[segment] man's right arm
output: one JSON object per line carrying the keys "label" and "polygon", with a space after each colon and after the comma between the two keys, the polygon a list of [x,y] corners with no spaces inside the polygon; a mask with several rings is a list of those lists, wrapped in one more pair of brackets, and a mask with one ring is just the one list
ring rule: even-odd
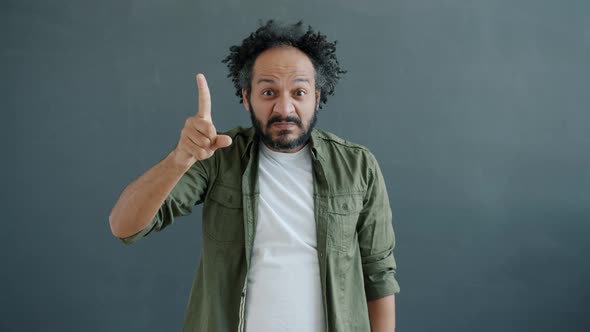
{"label": "man's right arm", "polygon": [[217,149],[229,146],[232,142],[231,137],[224,135],[218,135],[211,119],[211,108],[210,93],[204,76],[200,74],[196,77],[199,91],[199,110],[197,114],[187,119],[181,133],[179,141],[176,147],[167,157],[125,188],[111,212],[109,222],[112,233],[117,237],[124,238],[134,235],[148,226],[168,196],[186,172],[198,161],[210,158]]}
{"label": "man's right arm", "polygon": [[126,187],[113,208],[109,217],[109,222],[111,230],[114,236],[121,238],[125,238],[135,234],[146,227],[153,219],[166,198],[183,175],[190,167],[183,166],[175,161],[176,149],[169,154],[169,155],[140,177]]}

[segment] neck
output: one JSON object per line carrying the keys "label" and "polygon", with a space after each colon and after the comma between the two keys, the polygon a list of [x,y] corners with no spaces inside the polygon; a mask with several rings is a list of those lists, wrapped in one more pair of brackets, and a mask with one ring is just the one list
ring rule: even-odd
{"label": "neck", "polygon": [[263,142],[263,143],[266,147],[272,151],[282,153],[295,153],[303,149],[307,144],[307,142],[299,146],[292,149],[276,149]]}

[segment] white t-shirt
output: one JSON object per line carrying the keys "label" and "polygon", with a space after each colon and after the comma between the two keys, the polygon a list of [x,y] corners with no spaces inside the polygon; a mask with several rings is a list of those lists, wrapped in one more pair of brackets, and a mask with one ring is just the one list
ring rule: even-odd
{"label": "white t-shirt", "polygon": [[246,301],[246,332],[304,331],[309,332],[324,331],[325,325],[316,238],[316,228],[314,216],[312,164],[309,145],[295,153],[283,153],[272,151],[261,142],[258,175],[260,194],[256,232],[247,282],[248,286]]}

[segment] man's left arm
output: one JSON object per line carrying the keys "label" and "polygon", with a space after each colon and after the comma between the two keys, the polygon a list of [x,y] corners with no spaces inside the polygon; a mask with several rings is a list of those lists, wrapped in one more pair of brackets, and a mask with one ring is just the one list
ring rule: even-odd
{"label": "man's left arm", "polygon": [[394,294],[372,301],[368,301],[368,307],[370,323],[372,332],[395,332],[395,296]]}
{"label": "man's left arm", "polygon": [[399,292],[399,286],[395,278],[396,264],[393,253],[395,238],[392,223],[392,215],[387,192],[383,176],[377,162],[371,153],[368,167],[370,171],[367,190],[358,225],[358,238],[361,257],[366,297],[368,305],[368,313],[372,332],[395,331],[395,309],[394,294]]}

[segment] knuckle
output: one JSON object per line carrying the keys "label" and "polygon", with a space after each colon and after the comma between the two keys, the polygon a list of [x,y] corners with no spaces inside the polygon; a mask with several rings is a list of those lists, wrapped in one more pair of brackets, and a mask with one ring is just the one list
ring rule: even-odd
{"label": "knuckle", "polygon": [[199,128],[202,127],[204,128],[205,127],[209,125],[209,121],[202,116],[203,115],[197,114],[196,116],[195,123],[195,127]]}
{"label": "knuckle", "polygon": [[211,144],[211,142],[209,138],[205,136],[201,135],[200,140],[199,140],[203,147],[209,147]]}
{"label": "knuckle", "polygon": [[210,137],[214,137],[216,134],[216,129],[213,124],[209,124],[209,126],[207,128],[208,136]]}

